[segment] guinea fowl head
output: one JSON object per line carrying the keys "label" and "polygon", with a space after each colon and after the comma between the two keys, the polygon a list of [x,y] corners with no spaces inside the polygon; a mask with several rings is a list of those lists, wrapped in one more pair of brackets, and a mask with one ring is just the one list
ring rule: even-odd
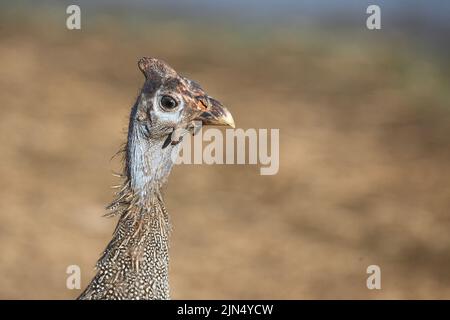
{"label": "guinea fowl head", "polygon": [[226,125],[234,128],[234,122],[230,112],[218,101],[209,96],[197,83],[180,75],[166,63],[157,59],[144,57],[138,61],[138,66],[145,76],[145,82],[130,115],[130,121],[126,151],[126,174],[134,192],[147,192],[149,188],[161,186],[165,181],[173,164],[173,154],[178,152],[179,143],[183,135],[194,130],[199,122],[204,125]]}
{"label": "guinea fowl head", "polygon": [[97,264],[97,274],[78,299],[166,299],[170,298],[168,277],[170,221],[164,204],[161,188],[165,183],[172,167],[183,135],[194,131],[197,127],[194,123],[201,123],[205,125],[226,125],[234,127],[234,121],[228,110],[218,101],[212,98],[196,83],[178,74],[164,62],[151,58],[142,58],[138,63],[139,69],[145,74],[145,82],[131,111],[127,141],[125,150],[126,158],[124,175],[125,179],[112,203],[107,207],[110,211],[107,216],[119,215],[119,220],[112,239],[106,248]]}

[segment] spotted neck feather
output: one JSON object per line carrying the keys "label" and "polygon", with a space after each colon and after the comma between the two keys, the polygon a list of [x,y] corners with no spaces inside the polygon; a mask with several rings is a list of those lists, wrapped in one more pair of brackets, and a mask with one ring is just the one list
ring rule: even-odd
{"label": "spotted neck feather", "polygon": [[171,155],[178,146],[166,145],[165,138],[152,138],[146,125],[136,117],[137,107],[137,102],[131,111],[127,145],[125,149],[125,160],[124,181],[113,202],[108,207],[109,211],[108,216],[119,216],[119,220],[111,240],[97,263],[97,273],[79,299],[170,299],[168,278],[169,258],[169,239],[171,227],[163,199],[162,190],[173,165]]}

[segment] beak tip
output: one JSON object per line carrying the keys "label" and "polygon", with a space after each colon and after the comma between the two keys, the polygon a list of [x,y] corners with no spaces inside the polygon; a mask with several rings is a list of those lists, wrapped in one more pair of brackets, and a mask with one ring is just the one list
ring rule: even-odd
{"label": "beak tip", "polygon": [[224,122],[229,126],[234,129],[235,127],[235,123],[233,118],[231,114],[232,113],[228,113],[225,118],[224,120],[225,120]]}

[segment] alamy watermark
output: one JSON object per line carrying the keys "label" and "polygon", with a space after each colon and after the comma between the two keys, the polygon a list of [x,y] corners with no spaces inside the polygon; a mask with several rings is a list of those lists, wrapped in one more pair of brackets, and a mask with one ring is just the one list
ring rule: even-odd
{"label": "alamy watermark", "polygon": [[379,6],[377,5],[370,5],[367,7],[366,14],[370,14],[366,21],[366,25],[367,29],[372,30],[377,30],[381,29],[381,10]]}
{"label": "alamy watermark", "polygon": [[381,268],[377,265],[369,265],[366,270],[367,274],[371,275],[367,278],[366,285],[369,290],[371,290],[375,289],[380,290],[381,288]]}
{"label": "alamy watermark", "polygon": [[81,289],[81,270],[79,266],[77,265],[69,265],[66,269],[66,274],[70,275],[66,278],[66,285],[67,289],[72,290],[77,289]]}
{"label": "alamy watermark", "polygon": [[196,124],[196,132],[193,137],[189,135],[190,131],[186,130],[178,135],[184,136],[179,149],[174,149],[172,156],[172,160],[177,164],[225,164],[229,165],[236,164],[241,165],[245,164],[254,165],[260,165],[260,175],[274,175],[278,173],[279,169],[279,129],[256,129],[252,128],[246,129],[226,129],[223,131],[216,128],[210,128],[203,130],[201,122]]}
{"label": "alamy watermark", "polygon": [[80,30],[81,28],[81,10],[79,6],[77,5],[69,5],[66,9],[66,13],[69,15],[66,20],[66,25],[67,29],[72,30]]}

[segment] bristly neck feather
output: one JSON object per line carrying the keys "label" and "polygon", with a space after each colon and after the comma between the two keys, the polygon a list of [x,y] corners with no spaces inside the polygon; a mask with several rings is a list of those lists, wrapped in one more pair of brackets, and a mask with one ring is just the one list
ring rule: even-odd
{"label": "bristly neck feather", "polygon": [[156,139],[151,137],[148,126],[136,118],[137,104],[132,109],[125,155],[124,182],[115,199],[108,208],[110,211],[109,216],[120,216],[114,235],[97,264],[97,274],[80,298],[89,299],[170,299],[168,277],[170,224],[168,214],[165,208],[162,195],[162,189],[166,182],[173,165],[171,154],[177,146],[165,145],[165,139],[161,138]]}

